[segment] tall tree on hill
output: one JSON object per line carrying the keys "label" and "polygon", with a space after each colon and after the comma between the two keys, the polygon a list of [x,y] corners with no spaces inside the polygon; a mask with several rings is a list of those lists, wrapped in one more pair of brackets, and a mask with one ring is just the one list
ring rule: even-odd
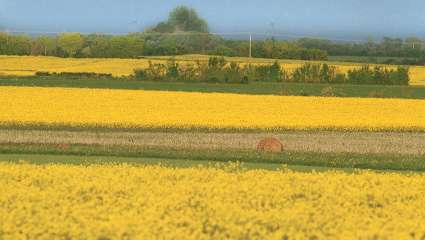
{"label": "tall tree on hill", "polygon": [[166,22],[162,22],[157,25],[153,28],[151,30],[155,32],[163,33],[186,32],[195,32],[208,33],[208,25],[206,21],[199,16],[195,9],[184,6],[177,6],[174,10],[170,12],[168,20]]}

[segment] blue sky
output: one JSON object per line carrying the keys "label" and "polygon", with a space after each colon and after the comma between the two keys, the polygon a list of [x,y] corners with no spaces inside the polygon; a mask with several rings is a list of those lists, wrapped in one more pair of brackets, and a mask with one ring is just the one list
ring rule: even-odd
{"label": "blue sky", "polygon": [[211,30],[215,32],[250,31],[257,32],[274,32],[286,34],[343,38],[364,38],[369,35],[377,37],[385,36],[405,36],[416,35],[425,38],[425,3],[421,0],[272,0],[144,0],[0,0],[0,26],[7,29],[53,31],[108,32],[121,32],[138,31],[159,21],[166,19],[169,11],[177,5],[186,5],[196,8],[200,14],[210,23]]}

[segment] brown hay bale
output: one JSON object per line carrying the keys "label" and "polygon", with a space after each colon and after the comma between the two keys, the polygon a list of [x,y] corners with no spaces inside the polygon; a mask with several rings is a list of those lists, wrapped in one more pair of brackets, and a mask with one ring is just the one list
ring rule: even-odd
{"label": "brown hay bale", "polygon": [[58,147],[59,150],[65,151],[69,149],[70,147],[70,145],[68,144],[59,144]]}
{"label": "brown hay bale", "polygon": [[258,143],[257,148],[258,151],[266,152],[279,153],[283,151],[283,145],[278,139],[274,138],[265,138]]}

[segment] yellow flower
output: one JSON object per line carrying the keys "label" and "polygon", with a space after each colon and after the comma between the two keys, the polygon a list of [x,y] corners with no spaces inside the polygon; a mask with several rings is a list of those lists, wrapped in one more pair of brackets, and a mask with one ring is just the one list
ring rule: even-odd
{"label": "yellow flower", "polygon": [[91,165],[87,166],[49,165],[44,166],[25,164],[0,163],[0,239],[101,239],[251,239],[345,239],[409,239],[413,235],[417,238],[423,237],[425,232],[425,208],[425,176],[421,174],[410,174],[360,172],[352,174],[340,172],[302,173],[287,171],[266,171],[262,170],[240,171],[212,168],[196,168],[178,169],[155,166],[117,165]]}
{"label": "yellow flower", "polygon": [[293,97],[205,93],[121,90],[79,89],[53,88],[0,87],[0,123],[4,125],[30,125],[37,124],[53,126],[106,127],[142,128],[179,128],[183,129],[196,128],[221,129],[331,129],[354,130],[425,130],[425,100],[379,99],[305,97]]}

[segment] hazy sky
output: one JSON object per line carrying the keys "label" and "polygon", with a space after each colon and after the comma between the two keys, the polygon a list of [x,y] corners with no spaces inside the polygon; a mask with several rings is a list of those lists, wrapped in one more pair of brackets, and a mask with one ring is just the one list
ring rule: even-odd
{"label": "hazy sky", "polygon": [[425,0],[43,0],[0,0],[0,26],[7,29],[53,31],[108,32],[121,32],[138,31],[159,21],[166,19],[169,11],[176,6],[184,4],[196,8],[200,14],[210,23],[211,30],[215,32],[248,31],[265,32],[275,32],[286,34],[294,34],[342,38],[362,38],[368,35],[381,36],[401,36],[414,35],[425,37]]}

